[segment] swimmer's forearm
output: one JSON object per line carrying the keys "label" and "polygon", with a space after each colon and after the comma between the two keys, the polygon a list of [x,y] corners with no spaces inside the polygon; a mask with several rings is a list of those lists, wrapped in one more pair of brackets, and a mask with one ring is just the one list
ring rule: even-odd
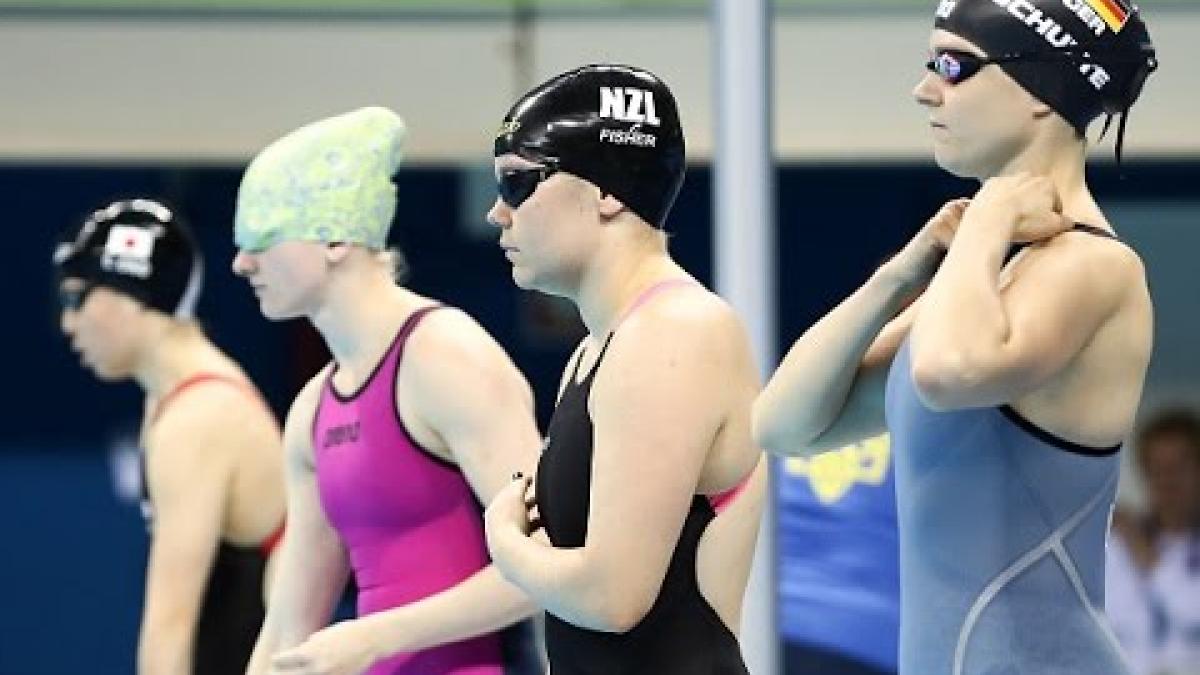
{"label": "swimmer's forearm", "polygon": [[257,639],[245,675],[267,675],[270,671],[272,658],[280,652],[300,645],[312,634],[327,625],[346,581],[346,574],[334,572],[334,583],[327,585],[323,579],[313,579],[312,594],[288,592],[287,588],[295,588],[295,580],[280,579],[275,585],[267,609],[267,614]]}
{"label": "swimmer's forearm", "polygon": [[269,623],[265,623],[259,634],[246,671],[246,675],[268,675],[272,656],[279,650],[275,633]]}
{"label": "swimmer's forearm", "polygon": [[320,537],[306,537],[299,518],[294,518],[274,562],[277,568],[266,610],[266,615],[247,670],[247,675],[265,675],[269,672],[272,658],[278,653],[301,644],[313,633],[327,626],[349,577],[349,567],[339,543]]}
{"label": "swimmer's forearm", "polygon": [[528,594],[538,606],[562,619],[580,627],[602,631],[613,631],[618,629],[614,608],[618,594],[607,593],[587,570],[584,549],[561,549],[550,546],[525,535],[514,527],[508,526],[489,533],[489,540],[496,565],[507,579]]}
{"label": "swimmer's forearm", "polygon": [[138,675],[192,675],[192,623],[180,622],[175,625],[143,626],[138,651]]}
{"label": "swimmer's forearm", "polygon": [[1014,226],[997,220],[980,217],[964,219],[940,269],[925,292],[922,309],[913,325],[911,341],[913,372],[918,390],[927,404],[939,409],[960,407],[960,394],[977,386],[987,377],[989,365],[997,361],[1011,335],[1011,325],[1002,300],[998,281]]}
{"label": "swimmer's forearm", "polygon": [[272,659],[277,653],[301,644],[312,633],[324,626],[328,622],[311,622],[312,628],[304,628],[294,623],[287,632],[279,625],[282,621],[284,612],[280,610],[287,604],[275,593],[258,636],[245,675],[266,675],[270,672]]}
{"label": "swimmer's forearm", "polygon": [[403,652],[413,652],[496,632],[533,615],[538,609],[528,595],[506,580],[494,565],[490,565],[469,578],[450,588],[416,602],[358,619],[370,625],[381,657],[386,657]]}
{"label": "swimmer's forearm", "polygon": [[861,287],[803,334],[794,344],[755,402],[753,413],[755,438],[762,448],[778,454],[796,454],[824,433],[840,415],[868,350],[887,322],[897,314],[911,289],[903,278],[884,265]]}
{"label": "swimmer's forearm", "polygon": [[152,542],[147,570],[145,599],[139,635],[137,662],[139,675],[187,675],[191,674],[195,635],[208,574],[188,574],[188,563],[202,565],[201,569],[211,568],[210,555],[191,556],[192,551],[180,550],[179,539],[184,531],[177,520],[159,519],[176,526],[174,530],[162,525]]}

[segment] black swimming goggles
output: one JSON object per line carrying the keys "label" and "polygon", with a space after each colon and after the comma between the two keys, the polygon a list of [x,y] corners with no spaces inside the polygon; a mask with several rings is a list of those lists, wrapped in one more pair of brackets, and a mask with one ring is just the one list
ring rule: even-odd
{"label": "black swimming goggles", "polygon": [[89,282],[85,282],[77,286],[65,287],[61,284],[58,289],[58,296],[61,309],[65,311],[79,311],[86,299],[89,293],[96,288],[97,284]]}
{"label": "black swimming goggles", "polygon": [[972,77],[987,65],[1015,62],[1062,62],[1087,63],[1097,51],[1063,50],[1050,50],[1010,53],[991,57],[960,50],[936,50],[931,58],[925,64],[926,69],[936,74],[949,84],[955,85],[965,81]]}
{"label": "black swimming goggles", "polygon": [[548,165],[524,168],[508,169],[501,172],[497,178],[498,193],[502,201],[511,208],[516,209],[529,198],[541,183],[558,171],[558,167],[548,163]]}
{"label": "black swimming goggles", "polygon": [[1026,60],[1047,60],[1047,53],[1008,54],[992,57],[986,57],[959,50],[938,50],[925,64],[926,69],[936,74],[949,84],[958,84],[965,81],[975,75],[986,65]]}

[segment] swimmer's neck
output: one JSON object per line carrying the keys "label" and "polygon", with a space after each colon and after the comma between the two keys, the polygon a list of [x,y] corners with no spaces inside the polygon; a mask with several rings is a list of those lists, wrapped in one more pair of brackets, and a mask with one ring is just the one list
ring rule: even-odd
{"label": "swimmer's neck", "polygon": [[327,289],[320,307],[307,318],[321,336],[338,367],[356,375],[364,375],[372,370],[392,343],[401,324],[412,312],[428,302],[420,296],[398,285],[385,273],[362,276],[352,284],[332,284]]}
{"label": "swimmer's neck", "polygon": [[593,340],[601,343],[616,328],[616,324],[641,294],[654,285],[667,279],[688,277],[687,273],[671,258],[665,248],[642,247],[632,250],[600,253],[583,278],[578,290],[572,297],[579,310],[583,322]]}
{"label": "swimmer's neck", "polygon": [[148,327],[147,347],[141,353],[133,370],[133,378],[142,389],[148,400],[157,400],[171,391],[185,380],[199,373],[210,373],[237,374],[238,368],[215,347],[195,324],[162,318],[157,325]]}

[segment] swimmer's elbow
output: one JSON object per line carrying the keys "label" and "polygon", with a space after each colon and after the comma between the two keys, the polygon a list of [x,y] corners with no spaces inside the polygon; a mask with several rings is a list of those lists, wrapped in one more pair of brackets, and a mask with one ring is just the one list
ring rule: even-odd
{"label": "swimmer's elbow", "polygon": [[612,592],[604,602],[604,608],[600,617],[600,625],[596,630],[619,634],[627,633],[637,626],[651,610],[654,598],[640,598],[641,594],[633,593]]}
{"label": "swimmer's elbow", "polygon": [[978,395],[988,379],[985,375],[985,369],[961,352],[946,352],[939,354],[913,355],[910,373],[917,395],[925,406],[932,410],[942,412],[978,405]]}
{"label": "swimmer's elbow", "polygon": [[820,430],[808,430],[786,422],[783,415],[773,414],[759,399],[752,408],[752,437],[755,445],[764,451],[777,456],[801,456],[807,454],[805,450],[819,434]]}
{"label": "swimmer's elbow", "polygon": [[602,632],[621,634],[630,631],[640,623],[651,610],[657,595],[657,589],[641,588],[639,583],[631,583],[631,579],[625,578],[614,570],[610,570],[606,574],[596,574],[588,585],[581,613],[587,615],[579,617],[586,628]]}
{"label": "swimmer's elbow", "polygon": [[755,432],[754,437],[755,445],[766,453],[780,457],[807,457],[820,453],[815,444],[818,437],[810,438],[806,436],[801,437],[783,434],[776,435]]}

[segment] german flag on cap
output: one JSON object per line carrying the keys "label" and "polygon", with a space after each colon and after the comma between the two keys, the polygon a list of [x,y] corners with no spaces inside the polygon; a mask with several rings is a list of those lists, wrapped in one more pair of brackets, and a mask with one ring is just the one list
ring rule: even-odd
{"label": "german flag on cap", "polygon": [[1125,8],[1124,4],[1119,0],[1084,0],[1108,26],[1115,33],[1120,32],[1128,20],[1130,11]]}

